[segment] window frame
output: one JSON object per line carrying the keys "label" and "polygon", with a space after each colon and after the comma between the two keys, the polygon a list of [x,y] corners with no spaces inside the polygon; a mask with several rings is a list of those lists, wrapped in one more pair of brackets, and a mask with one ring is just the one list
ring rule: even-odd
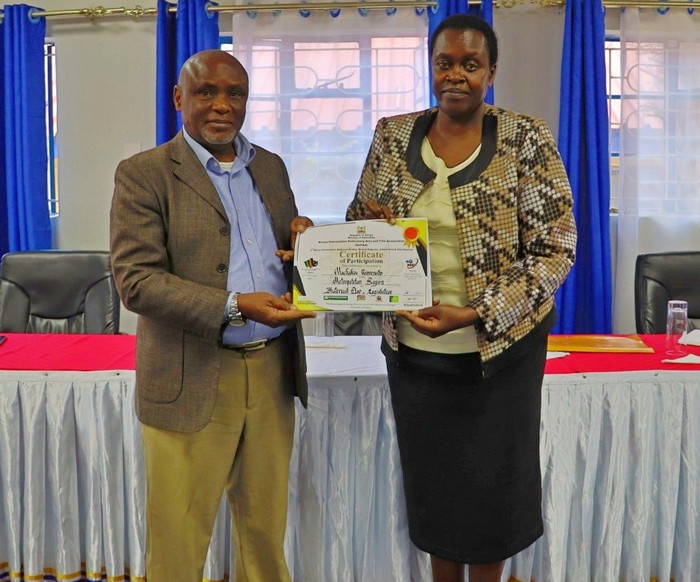
{"label": "window frame", "polygon": [[47,162],[47,201],[50,218],[54,218],[60,214],[60,208],[58,182],[57,128],[57,92],[56,69],[56,50],[55,41],[46,38],[44,45],[45,91],[46,124]]}

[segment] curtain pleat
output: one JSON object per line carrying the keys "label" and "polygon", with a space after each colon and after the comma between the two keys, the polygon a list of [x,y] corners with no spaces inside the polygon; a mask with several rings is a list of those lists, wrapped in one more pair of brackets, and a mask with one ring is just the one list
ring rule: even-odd
{"label": "curtain pleat", "polygon": [[187,0],[178,2],[177,35],[177,62],[178,70],[191,55],[201,50],[219,48],[219,36],[218,13],[208,11],[206,7],[217,5],[209,0]]}
{"label": "curtain pleat", "polygon": [[7,217],[7,186],[5,178],[7,171],[6,167],[7,163],[5,144],[5,129],[6,125],[5,118],[5,90],[4,85],[5,69],[4,65],[5,59],[5,52],[4,48],[5,36],[5,27],[0,24],[0,253],[8,249],[8,222],[5,217]]}
{"label": "curtain pleat", "polygon": [[176,58],[176,14],[168,11],[169,7],[174,5],[165,0],[158,0],[157,15],[157,59],[156,82],[156,143],[161,144],[172,138],[179,131],[178,118],[172,102],[173,88],[177,81]]}
{"label": "curtain pleat", "polygon": [[19,4],[3,6],[3,21],[0,30],[2,41],[0,68],[2,83],[0,102],[2,106],[0,133],[2,131],[0,189],[0,254],[10,251],[37,250],[51,248],[52,242],[47,193],[47,169],[48,157],[46,140],[36,138],[46,135],[44,57],[45,18],[31,19],[29,13],[37,8]]}
{"label": "curtain pleat", "polygon": [[181,126],[181,120],[174,107],[172,93],[179,71],[186,60],[195,53],[202,50],[219,48],[219,28],[218,13],[207,11],[208,6],[218,5],[208,0],[178,0],[176,15],[167,10],[174,5],[164,0],[158,0],[157,34],[156,107],[156,143],[161,144],[173,138]]}
{"label": "curtain pleat", "polygon": [[562,60],[559,129],[559,148],[570,179],[574,197],[574,209],[578,231],[577,261],[556,297],[559,317],[553,333],[610,333],[612,328],[612,281],[610,251],[609,215],[610,193],[608,125],[606,94],[606,74],[604,54],[604,13],[601,0],[567,1]]}

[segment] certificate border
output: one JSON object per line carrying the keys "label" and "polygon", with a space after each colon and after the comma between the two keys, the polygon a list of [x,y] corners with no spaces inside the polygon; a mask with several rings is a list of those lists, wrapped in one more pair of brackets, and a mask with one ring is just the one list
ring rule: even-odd
{"label": "certificate border", "polygon": [[[429,243],[428,226],[427,218],[419,217],[409,217],[405,218],[396,218],[394,225],[404,228],[404,232],[409,232],[410,237],[404,236],[406,243],[416,246],[418,256],[425,275],[426,290],[424,308],[432,304],[432,290],[430,265],[428,247]],[[337,309],[319,305],[307,299],[299,303],[300,297],[307,297],[303,291],[303,284],[296,260],[298,247],[295,249],[292,289],[293,303],[299,311],[321,311],[359,313],[366,312],[388,312],[395,311],[404,307],[392,307],[391,303],[376,304],[368,302],[366,306],[354,303],[352,308],[339,305]],[[377,222],[387,222],[382,219],[372,219],[322,225],[313,228],[320,228],[327,226],[350,225],[354,224],[360,226],[364,223]],[[416,229],[415,233],[409,230],[412,227]],[[298,236],[297,247],[300,241]]]}

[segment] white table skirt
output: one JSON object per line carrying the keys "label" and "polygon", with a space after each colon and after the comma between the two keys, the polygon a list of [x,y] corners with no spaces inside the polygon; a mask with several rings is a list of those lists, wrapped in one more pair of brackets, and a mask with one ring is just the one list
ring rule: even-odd
{"label": "white table skirt", "polygon": [[[504,579],[550,581],[658,581],[693,582],[700,580],[700,373],[688,372],[648,372],[545,376],[541,441],[545,534],[539,541],[507,562]],[[133,411],[134,372],[5,372],[0,372],[0,581],[28,579],[81,580],[99,580],[104,572],[109,580],[143,580],[145,547],[143,454],[139,426]],[[310,398],[308,411],[297,405],[297,421],[290,480],[290,502],[286,547],[290,571],[297,582],[398,582],[430,580],[428,556],[412,547],[408,537],[394,422],[383,363],[375,338],[337,338],[347,349],[309,349]],[[233,558],[228,517],[223,499],[205,571],[207,580],[223,580]]]}

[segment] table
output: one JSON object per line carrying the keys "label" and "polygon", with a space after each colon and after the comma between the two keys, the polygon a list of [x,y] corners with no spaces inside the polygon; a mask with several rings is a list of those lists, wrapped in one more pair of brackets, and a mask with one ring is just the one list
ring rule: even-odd
{"label": "table", "polygon": [[[504,581],[667,580],[694,582],[700,579],[700,367],[662,364],[660,353],[629,356],[574,354],[548,362],[544,385],[541,448],[545,534],[540,540],[507,562]],[[139,426],[134,414],[133,338],[129,336],[52,336],[12,334],[0,350],[0,582],[20,580],[20,569],[31,580],[144,580],[144,473]],[[408,538],[394,423],[378,337],[335,337],[341,348],[309,347],[309,409],[298,408],[290,481],[290,507],[285,550],[294,580],[306,582],[351,582],[430,581],[428,556],[413,547]],[[231,562],[230,527],[223,500],[204,574],[207,580],[223,580]],[[645,343],[661,349],[662,337],[644,336]]]}

